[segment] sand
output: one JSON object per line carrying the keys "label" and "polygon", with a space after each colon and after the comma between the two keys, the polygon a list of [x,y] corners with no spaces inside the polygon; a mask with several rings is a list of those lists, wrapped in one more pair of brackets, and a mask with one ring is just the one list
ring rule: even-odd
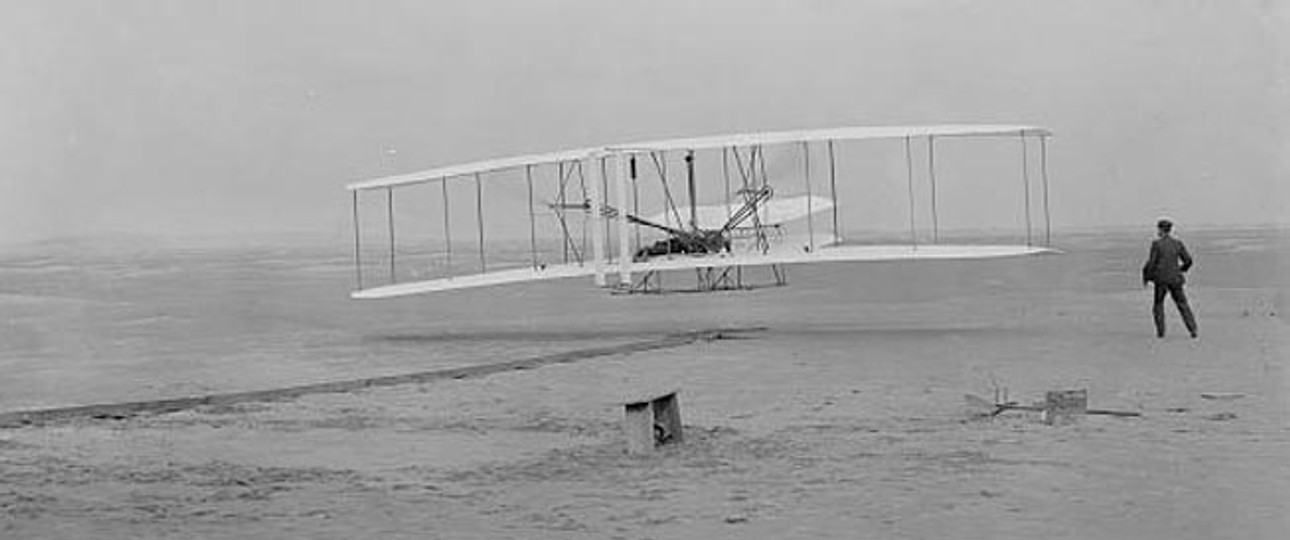
{"label": "sand", "polygon": [[[828,301],[837,275],[803,275],[790,287],[701,299],[647,298],[638,303],[653,317],[670,302],[709,307],[652,327],[654,331],[726,324],[764,327],[739,339],[724,339],[465,378],[106,420],[87,419],[0,431],[0,538],[752,538],[1282,538],[1290,526],[1289,326],[1284,321],[1284,290],[1277,278],[1245,283],[1200,280],[1190,288],[1203,326],[1201,340],[1189,340],[1172,310],[1170,337],[1154,339],[1146,310],[1149,293],[1133,287],[1080,286],[1067,274],[1061,287],[990,287],[999,265],[956,284],[974,289],[972,294],[868,291]],[[679,388],[686,441],[648,456],[628,456],[620,429],[622,400],[654,390]],[[992,418],[974,417],[965,393],[992,399],[997,391],[1024,403],[1042,400],[1046,390],[1087,388],[1091,407],[1141,412],[1141,418],[1086,417],[1071,426],[1047,426],[1034,413],[1008,412]],[[1072,259],[1054,258],[1017,271],[1024,273],[1064,266]],[[474,363],[513,359],[511,352],[481,355]],[[570,340],[545,348],[575,350],[589,343]],[[599,322],[620,330],[631,321]]]}

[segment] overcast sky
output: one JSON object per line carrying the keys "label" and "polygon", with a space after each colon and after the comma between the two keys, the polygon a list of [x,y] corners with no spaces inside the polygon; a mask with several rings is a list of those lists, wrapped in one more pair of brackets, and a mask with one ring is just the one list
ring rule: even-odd
{"label": "overcast sky", "polygon": [[1192,224],[1243,225],[1289,221],[1290,159],[1287,146],[1290,2],[1276,0],[694,1],[519,0],[515,1],[6,0],[0,11],[0,243],[111,233],[226,236],[305,232],[344,235],[350,218],[343,184],[366,177],[509,154],[662,137],[831,126],[965,122],[1028,123],[1050,126],[1054,225],[1060,228],[1146,224],[1162,213]]}

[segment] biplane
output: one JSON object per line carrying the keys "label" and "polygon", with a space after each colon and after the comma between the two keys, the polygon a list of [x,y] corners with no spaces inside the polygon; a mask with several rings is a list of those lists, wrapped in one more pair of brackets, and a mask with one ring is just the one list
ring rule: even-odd
{"label": "biplane", "polygon": [[[626,292],[661,292],[663,273],[694,272],[694,290],[707,291],[754,288],[744,270],[767,268],[775,286],[788,283],[784,266],[814,263],[988,258],[1032,255],[1052,251],[1048,205],[1047,139],[1052,133],[1043,127],[1020,125],[937,125],[921,126],[851,127],[726,135],[617,144],[487,160],[355,182],[345,187],[352,194],[356,283],[352,299],[374,299],[544,280],[589,277],[596,286]],[[1012,136],[1021,142],[1025,243],[942,243],[938,239],[935,148],[941,140]],[[909,237],[899,242],[870,243],[845,241],[840,226],[838,146],[879,139],[903,141],[909,189]],[[418,187],[430,190],[415,199],[436,208],[415,211],[423,231],[437,221],[427,240],[400,249],[396,236],[395,193]],[[925,140],[933,239],[920,239],[915,224],[914,162],[910,141]],[[359,194],[383,192],[388,248],[373,256],[371,244],[364,248],[365,214]],[[1032,217],[1031,170],[1026,141],[1038,141],[1043,192],[1044,242],[1036,243]],[[766,165],[770,153],[795,152],[794,172]],[[373,283],[372,261],[388,270],[388,278]],[[485,225],[490,208],[512,223]],[[486,203],[484,185],[506,203]]]}

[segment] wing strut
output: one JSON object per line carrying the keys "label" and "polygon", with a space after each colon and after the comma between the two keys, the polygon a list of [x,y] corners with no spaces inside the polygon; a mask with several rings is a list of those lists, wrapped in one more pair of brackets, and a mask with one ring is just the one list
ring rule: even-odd
{"label": "wing strut", "polygon": [[[566,177],[564,173],[564,162],[562,161],[557,164],[557,177],[559,190],[558,195],[558,203],[561,209],[567,204],[566,191]],[[563,256],[562,260],[566,265],[569,261],[569,241],[570,243],[568,228],[563,213],[558,210],[555,214],[560,224],[563,233],[562,250]]]}
{"label": "wing strut", "polygon": [[804,161],[804,174],[807,199],[807,207],[808,245],[809,251],[814,252],[815,250],[813,231],[813,218],[810,175],[810,159],[809,142],[803,141],[802,145]]}
{"label": "wing strut", "polygon": [[355,248],[355,261],[357,284],[359,290],[363,289],[361,251],[361,233],[359,219],[358,194],[358,190],[352,191],[353,207],[354,230]]}
{"label": "wing strut", "polygon": [[[602,204],[599,191],[599,183],[593,178],[588,182],[583,179],[584,190],[589,184],[590,188],[585,194],[591,211],[591,236],[593,261],[594,283],[601,287],[605,286],[604,265],[605,256],[603,230],[600,220],[604,220]],[[586,237],[586,231],[584,226],[584,240]],[[583,169],[580,161],[580,171]],[[590,160],[595,158],[587,158]]]}
{"label": "wing strut", "polygon": [[[601,185],[600,198],[602,209],[609,206],[609,192],[608,177],[606,157],[602,155],[599,159],[599,165]],[[606,257],[612,257],[613,237],[610,221],[607,217],[602,220],[603,226],[603,237],[606,243]]]}
{"label": "wing strut", "polygon": [[841,241],[841,232],[839,228],[838,209],[840,202],[837,195],[836,182],[836,171],[834,153],[834,142],[828,139],[827,143],[829,162],[831,192],[833,203],[832,213],[833,221],[833,231],[834,241]]}
{"label": "wing strut", "polygon": [[939,244],[939,230],[937,206],[936,175],[935,165],[934,136],[928,135],[928,172],[931,191],[930,195],[931,199],[932,222],[933,234],[933,244]]}
{"label": "wing strut", "polygon": [[[628,240],[627,222],[621,219],[618,226],[619,248],[619,287],[628,287],[632,285],[630,247]],[[616,200],[618,208],[626,208],[627,200],[627,172],[629,155],[618,152],[615,156],[615,176]],[[636,178],[635,155],[630,155],[633,189],[636,185]],[[634,198],[633,205],[639,202]],[[639,228],[636,233],[639,235]]]}
{"label": "wing strut", "polygon": [[724,200],[728,219],[732,216],[732,210],[730,201],[732,194],[730,188],[730,179],[728,161],[728,156],[729,152],[727,147],[722,147],[722,170],[724,185]]}
{"label": "wing strut", "polygon": [[1049,210],[1049,189],[1047,165],[1047,146],[1046,144],[1047,136],[1040,134],[1041,152],[1041,171],[1044,188],[1043,195],[1043,199],[1045,219],[1045,247],[1051,247],[1051,220]]}
{"label": "wing strut", "polygon": [[397,282],[395,263],[395,233],[394,224],[393,201],[393,187],[387,187],[387,209],[390,247],[390,281],[392,284]]}
{"label": "wing strut", "polygon": [[485,247],[482,198],[482,185],[479,172],[474,175],[477,199],[477,221],[479,241],[479,249],[481,273],[487,273],[487,268],[485,253]]}
{"label": "wing strut", "polygon": [[918,246],[915,222],[915,202],[913,180],[911,138],[907,136],[904,139],[905,153],[907,169],[907,179],[909,199],[909,214],[911,238],[911,246],[916,250]]}
{"label": "wing strut", "polygon": [[1030,203],[1030,188],[1028,168],[1028,146],[1026,141],[1026,137],[1023,132],[1019,137],[1021,144],[1021,157],[1023,188],[1025,208],[1026,230],[1026,246],[1032,246],[1032,234],[1031,236],[1032,223]]}
{"label": "wing strut", "polygon": [[[765,158],[764,160],[765,153],[764,149],[760,144],[755,147],[756,152],[755,154],[760,165],[761,179],[763,187],[769,187],[769,178],[766,171]],[[771,216],[769,207],[763,207],[763,218],[765,221],[772,222],[773,216]],[[769,249],[769,244],[767,241],[767,249]]]}
{"label": "wing strut", "polygon": [[699,230],[697,218],[697,209],[694,160],[695,158],[693,151],[688,151],[684,158],[686,164],[687,174],[687,183],[690,208],[690,228],[695,231]]}
{"label": "wing strut", "polygon": [[[630,177],[633,192],[632,201],[634,215],[640,215],[639,202],[639,188],[637,168],[637,160],[636,155],[632,154],[629,161]],[[641,246],[641,239],[639,227],[633,227],[635,238],[635,246]],[[619,158],[623,156],[620,153]],[[619,206],[622,207],[621,203]]]}
{"label": "wing strut", "polygon": [[536,223],[534,207],[533,181],[532,178],[532,165],[525,165],[525,175],[528,191],[528,205],[530,229],[530,241],[532,265],[536,269],[539,267],[538,263],[536,245]]}
{"label": "wing strut", "polygon": [[449,214],[450,205],[448,195],[448,178],[444,177],[441,182],[443,205],[443,220],[445,240],[446,258],[446,271],[449,276],[453,275],[452,266],[452,251],[451,232]]}
{"label": "wing strut", "polygon": [[[582,198],[586,206],[590,207],[592,203],[588,192],[585,172],[583,162],[581,160],[573,162],[572,167],[576,167]],[[580,253],[585,255],[588,251],[587,246],[588,239],[587,228],[587,216],[584,212],[580,225]],[[579,261],[584,262],[580,256]]]}

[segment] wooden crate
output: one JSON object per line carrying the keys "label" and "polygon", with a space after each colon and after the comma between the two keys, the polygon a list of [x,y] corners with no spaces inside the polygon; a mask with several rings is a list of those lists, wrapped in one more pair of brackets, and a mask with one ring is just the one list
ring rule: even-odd
{"label": "wooden crate", "polygon": [[644,398],[630,400],[624,403],[625,415],[623,426],[628,452],[632,454],[650,454],[657,446],[681,443],[683,436],[679,402],[677,398],[678,391],[670,391]]}
{"label": "wooden crate", "polygon": [[1087,390],[1079,390],[1047,391],[1044,409],[1042,414],[1044,422],[1050,425],[1060,425],[1075,422],[1083,418],[1088,409],[1088,399]]}

